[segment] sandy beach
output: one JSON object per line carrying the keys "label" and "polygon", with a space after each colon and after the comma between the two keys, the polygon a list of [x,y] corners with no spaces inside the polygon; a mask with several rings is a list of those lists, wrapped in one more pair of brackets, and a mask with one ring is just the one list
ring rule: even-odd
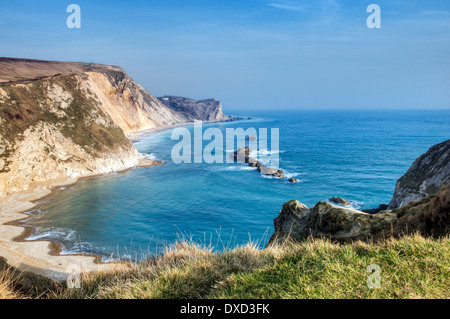
{"label": "sandy beach", "polygon": [[[30,230],[18,225],[17,221],[30,217],[25,212],[31,211],[37,206],[34,202],[51,194],[54,189],[75,184],[78,180],[98,176],[102,174],[92,174],[82,176],[78,178],[62,178],[55,180],[50,180],[43,183],[37,183],[25,191],[19,192],[0,198],[0,256],[6,259],[9,265],[21,271],[31,272],[40,275],[56,280],[64,280],[74,271],[88,272],[102,270],[107,270],[114,264],[101,262],[99,256],[87,255],[59,255],[61,250],[58,243],[51,241],[44,240],[32,241],[23,240],[30,235]],[[142,159],[140,163],[134,167],[123,170],[120,172],[139,167],[149,167],[164,164],[160,161],[155,161],[146,159]]]}
{"label": "sandy beach", "polygon": [[[27,271],[56,280],[64,280],[70,273],[70,269],[78,269],[83,272],[107,270],[114,264],[101,262],[99,256],[89,255],[60,255],[61,248],[57,242],[45,240],[29,241],[25,239],[33,233],[31,228],[20,225],[18,221],[29,218],[28,212],[36,208],[35,202],[51,194],[54,189],[75,184],[79,180],[99,176],[103,174],[90,174],[75,178],[61,178],[31,185],[28,190],[14,193],[0,199],[0,256],[6,259],[9,265],[21,271]],[[127,134],[127,138],[133,143],[150,134],[179,127],[192,126],[195,122],[173,124]],[[163,164],[163,162],[143,158],[138,165],[117,172],[122,172],[139,167],[149,167]],[[202,123],[213,123],[219,121],[205,121]]]}

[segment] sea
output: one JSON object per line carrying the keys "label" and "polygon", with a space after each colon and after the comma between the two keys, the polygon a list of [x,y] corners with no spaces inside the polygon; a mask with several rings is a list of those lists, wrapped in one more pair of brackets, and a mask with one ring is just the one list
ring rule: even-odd
{"label": "sea", "polygon": [[[164,161],[163,165],[145,168],[137,168],[124,172],[83,179],[74,185],[57,189],[49,196],[39,201],[38,209],[29,212],[30,217],[20,223],[34,228],[33,235],[26,240],[54,240],[62,246],[62,254],[97,254],[105,261],[121,259],[137,261],[157,255],[178,242],[187,241],[218,251],[226,250],[251,243],[263,249],[274,230],[273,219],[277,217],[284,203],[293,198],[309,206],[336,196],[344,198],[356,209],[374,208],[381,204],[388,204],[393,194],[396,182],[408,169],[414,160],[434,145],[450,138],[450,110],[346,110],[258,111],[235,111],[234,116],[245,116],[244,120],[202,124],[203,133],[212,128],[219,129],[225,137],[228,129],[267,129],[268,142],[266,147],[260,145],[252,154],[264,164],[271,164],[277,155],[279,168],[284,171],[285,179],[261,175],[256,169],[244,163],[228,163],[227,158],[235,148],[228,148],[225,141],[214,149],[213,154],[223,158],[223,162],[180,162],[172,157],[173,150],[180,142],[174,129],[149,134],[134,142],[136,148],[150,158]],[[201,134],[194,134],[194,125],[184,127],[191,135],[192,159],[195,155],[194,142],[204,148],[211,142]],[[271,148],[276,138],[280,141],[278,147]],[[288,182],[294,176],[296,183]]]}

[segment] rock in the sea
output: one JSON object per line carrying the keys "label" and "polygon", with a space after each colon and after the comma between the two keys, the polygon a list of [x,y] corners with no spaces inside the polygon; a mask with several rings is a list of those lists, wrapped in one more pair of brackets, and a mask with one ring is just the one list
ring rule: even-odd
{"label": "rock in the sea", "polygon": [[394,193],[389,205],[389,209],[399,208],[404,206],[413,201],[417,201],[430,195],[436,194],[439,189],[442,185],[450,183],[450,139],[430,148],[427,152],[418,158],[404,175],[397,181]]}
{"label": "rock in the sea", "polygon": [[262,164],[257,160],[251,157],[248,157],[248,162],[249,166],[257,168],[262,166]]}
{"label": "rock in the sea", "polygon": [[292,183],[296,183],[297,181],[298,180],[293,177],[289,179],[289,182]]}
{"label": "rock in the sea", "polygon": [[275,169],[270,167],[264,166],[261,165],[258,169],[261,173],[261,174],[269,176],[277,177],[282,178],[284,177],[284,172],[281,170]]}
{"label": "rock in the sea", "polygon": [[329,199],[329,201],[336,204],[345,206],[349,206],[350,204],[349,202],[339,197],[333,197]]}
{"label": "rock in the sea", "polygon": [[[250,148],[246,146],[247,147],[242,147],[230,154],[230,157],[235,161],[240,162],[249,163],[249,159],[250,159],[249,155],[251,152]],[[254,161],[254,159],[252,159],[252,164]]]}
{"label": "rock in the sea", "polygon": [[283,178],[284,176],[284,171],[262,165],[260,162],[253,158],[248,155],[251,153],[251,149],[247,146],[246,147],[242,147],[230,154],[230,156],[234,161],[247,163],[252,167],[256,167],[261,174],[274,177]]}

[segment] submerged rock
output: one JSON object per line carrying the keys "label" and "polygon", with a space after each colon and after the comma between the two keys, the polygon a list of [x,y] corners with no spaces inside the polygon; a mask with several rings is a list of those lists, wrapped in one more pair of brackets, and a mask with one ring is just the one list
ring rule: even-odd
{"label": "submerged rock", "polygon": [[349,202],[339,197],[333,197],[329,199],[329,201],[336,204],[345,206],[349,206],[350,204]]}

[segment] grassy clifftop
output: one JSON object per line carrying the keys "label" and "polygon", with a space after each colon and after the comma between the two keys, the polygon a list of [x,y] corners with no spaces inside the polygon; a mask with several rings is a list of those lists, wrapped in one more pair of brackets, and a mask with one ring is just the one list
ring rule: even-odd
{"label": "grassy clifftop", "polygon": [[[67,289],[63,287],[49,292],[44,298],[240,298],[412,298],[450,298],[450,240],[447,236],[439,239],[425,238],[419,235],[412,235],[398,239],[389,239],[373,244],[359,241],[345,244],[336,244],[324,239],[313,239],[298,243],[289,243],[260,250],[251,245],[216,254],[207,248],[201,248],[193,244],[181,243],[167,250],[162,257],[137,265],[119,264],[114,270],[104,273],[90,273],[83,276],[80,289]],[[372,264],[380,265],[380,288],[367,288],[367,267]],[[17,297],[13,282],[8,282],[0,276],[0,295]]]}

